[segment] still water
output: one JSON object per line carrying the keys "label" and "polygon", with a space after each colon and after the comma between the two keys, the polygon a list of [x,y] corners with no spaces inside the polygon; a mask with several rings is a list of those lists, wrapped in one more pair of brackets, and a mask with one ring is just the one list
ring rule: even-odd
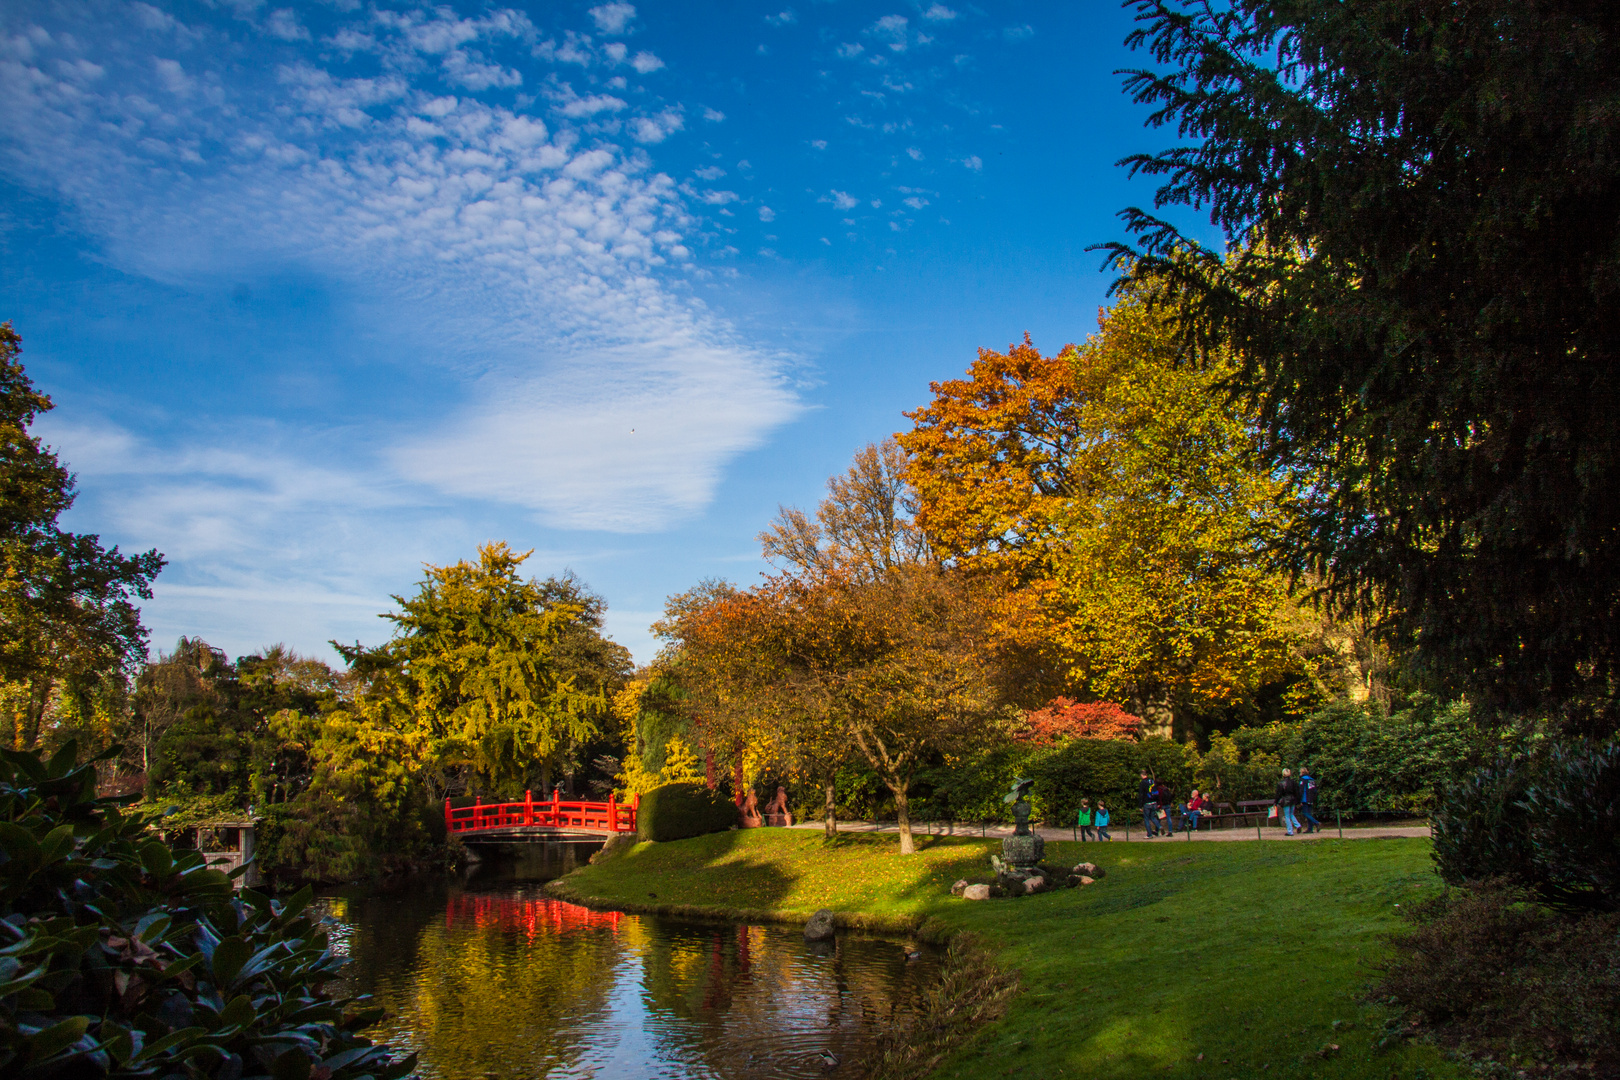
{"label": "still water", "polygon": [[417,884],[406,890],[328,895],[321,901],[333,922],[333,943],[349,953],[348,991],[373,994],[390,1016],[369,1034],[398,1048],[417,1051],[422,1077],[491,1080],[546,1078],[856,1078],[897,1022],[907,1018],[919,993],[938,975],[937,959],[927,953],[910,960],[901,941],[847,936],[826,945],[807,945],[797,928],[689,922],[586,909],[542,896],[540,882],[568,871],[592,846],[533,845],[519,862],[488,863],[463,883]]}

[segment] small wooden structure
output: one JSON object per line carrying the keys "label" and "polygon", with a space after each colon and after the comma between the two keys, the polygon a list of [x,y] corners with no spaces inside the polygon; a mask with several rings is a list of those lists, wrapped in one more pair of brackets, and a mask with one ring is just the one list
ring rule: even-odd
{"label": "small wooden structure", "polygon": [[[202,854],[210,867],[229,873],[254,859],[256,843],[256,829],[262,819],[253,817],[200,822],[179,831],[188,835],[197,851]],[[235,888],[255,887],[262,883],[257,866],[253,865],[240,877],[235,880]]]}

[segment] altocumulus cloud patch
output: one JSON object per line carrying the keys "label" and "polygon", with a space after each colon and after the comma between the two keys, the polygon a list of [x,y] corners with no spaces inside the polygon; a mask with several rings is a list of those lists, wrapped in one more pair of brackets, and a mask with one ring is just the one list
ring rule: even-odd
{"label": "altocumulus cloud patch", "polygon": [[635,17],[627,3],[593,9],[582,28],[538,26],[522,13],[497,9],[469,19],[432,6],[359,8],[347,14],[248,11],[242,19],[195,26],[139,2],[68,8],[8,4],[0,20],[0,163],[15,180],[65,201],[121,269],[162,281],[190,284],[273,264],[329,276],[424,329],[422,357],[453,355],[465,396],[436,430],[384,433],[374,461],[389,470],[396,503],[411,485],[523,507],[562,528],[654,530],[707,504],[727,460],[760,442],[799,409],[776,357],[754,346],[686,296],[679,284],[695,229],[684,195],[642,148],[681,131],[685,108],[636,81],[655,77],[663,62],[593,35],[621,34]]}

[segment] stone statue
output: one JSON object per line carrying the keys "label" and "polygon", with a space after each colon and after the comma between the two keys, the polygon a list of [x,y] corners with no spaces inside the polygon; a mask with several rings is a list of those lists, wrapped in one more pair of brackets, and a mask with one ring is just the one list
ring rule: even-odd
{"label": "stone statue", "polygon": [[778,786],[775,795],[765,809],[764,815],[766,824],[772,826],[787,827],[793,824],[792,816],[787,807],[787,796],[784,787]]}
{"label": "stone statue", "polygon": [[1031,779],[1020,778],[1015,780],[1012,788],[1008,795],[1004,797],[1004,803],[1012,803],[1016,837],[1032,835],[1029,824],[1030,806],[1027,800],[1027,796],[1034,783]]}
{"label": "stone statue", "polygon": [[1037,866],[1044,858],[1044,839],[1032,832],[1029,822],[1031,810],[1027,797],[1035,781],[1027,778],[1018,778],[1014,782],[1010,791],[1004,798],[1004,802],[1012,805],[1015,824],[1015,834],[1002,840],[1002,858],[1009,868],[1027,868]]}

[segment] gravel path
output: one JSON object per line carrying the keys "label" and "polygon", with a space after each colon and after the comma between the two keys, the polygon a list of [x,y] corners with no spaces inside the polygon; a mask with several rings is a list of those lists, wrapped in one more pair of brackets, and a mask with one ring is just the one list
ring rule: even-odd
{"label": "gravel path", "polygon": [[[1290,841],[1310,838],[1306,833],[1290,838],[1279,828],[1266,827],[1262,838],[1253,827],[1203,830],[1190,837],[1184,832],[1168,837],[1146,840],[1139,821],[1133,822],[1128,834],[1124,824],[1109,826],[1113,842],[1185,843],[1189,842],[1268,841]],[[950,835],[972,837],[999,838],[1012,835],[1012,825],[992,825],[985,828],[962,822],[913,822],[913,832],[917,835]],[[1430,829],[1424,826],[1367,826],[1345,827],[1342,832],[1343,839],[1373,839],[1395,837],[1429,837]],[[894,822],[840,821],[837,828],[845,832],[897,832]],[[1033,831],[1050,841],[1073,841],[1074,833],[1068,829],[1037,827]],[[1330,822],[1315,837],[1339,838],[1339,830]],[[823,829],[824,822],[818,820],[793,824],[794,829]]]}

